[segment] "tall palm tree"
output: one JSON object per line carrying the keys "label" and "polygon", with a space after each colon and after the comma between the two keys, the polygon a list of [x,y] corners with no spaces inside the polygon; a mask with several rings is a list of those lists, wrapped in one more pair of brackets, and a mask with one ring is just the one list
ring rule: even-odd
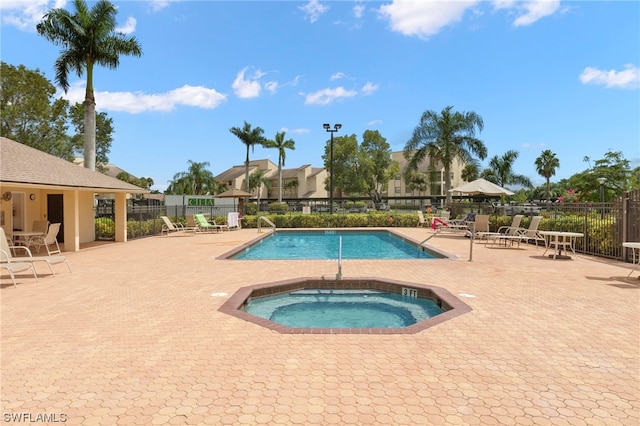
{"label": "tall palm tree", "polygon": [[284,140],[286,132],[277,132],[274,140],[269,140],[265,141],[264,146],[266,148],[273,148],[278,149],[279,156],[278,161],[278,202],[282,203],[282,168],[285,164],[286,154],[286,149],[295,150],[295,143],[292,139]]}
{"label": "tall palm tree", "polygon": [[452,111],[453,106],[448,106],[440,113],[430,110],[425,111],[421,117],[419,125],[414,129],[412,137],[404,146],[404,156],[408,160],[407,169],[415,171],[424,160],[428,158],[431,165],[441,163],[444,169],[446,202],[451,203],[451,177],[450,172],[453,162],[457,159],[465,163],[471,163],[475,161],[472,154],[476,155],[483,160],[487,154],[487,150],[483,142],[475,136],[476,128],[481,132],[483,128],[483,119],[474,112],[462,112]]}
{"label": "tall palm tree", "polygon": [[231,127],[230,132],[239,138],[242,143],[246,145],[245,174],[245,191],[250,193],[249,182],[249,149],[254,149],[255,145],[264,145],[266,139],[262,136],[264,132],[263,128],[257,127],[253,128],[248,122],[244,121],[244,124],[242,128],[238,127]]}
{"label": "tall palm tree", "polygon": [[513,164],[520,154],[514,150],[509,150],[499,158],[497,155],[491,158],[489,162],[489,167],[482,172],[481,177],[482,177],[500,186],[505,187],[511,184],[521,185],[531,189],[532,185],[531,180],[526,176],[513,173]]}
{"label": "tall palm tree", "polygon": [[546,198],[547,202],[550,202],[551,193],[550,186],[550,177],[555,175],[556,170],[560,165],[559,160],[554,153],[547,149],[542,152],[540,156],[535,160],[536,170],[538,174],[546,179]]}
{"label": "tall palm tree", "polygon": [[72,14],[65,9],[57,8],[50,10],[36,27],[38,33],[54,44],[63,47],[55,64],[56,82],[66,93],[69,88],[69,73],[74,70],[79,78],[86,69],[87,78],[84,105],[84,166],[91,170],[95,170],[96,147],[96,121],[94,89],[93,84],[94,65],[100,65],[112,69],[118,69],[120,55],[130,55],[138,57],[142,55],[141,46],[135,37],[129,37],[115,30],[117,8],[107,0],[99,0],[90,10],[84,0],[74,0],[76,13]]}

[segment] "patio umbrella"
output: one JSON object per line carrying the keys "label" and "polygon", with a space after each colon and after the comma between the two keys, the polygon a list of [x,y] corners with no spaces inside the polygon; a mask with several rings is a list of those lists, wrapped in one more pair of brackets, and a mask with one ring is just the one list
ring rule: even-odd
{"label": "patio umbrella", "polygon": [[249,198],[253,197],[253,194],[247,192],[239,189],[233,188],[230,189],[219,194],[216,194],[215,197],[220,198],[234,198],[234,211],[236,208],[235,199],[238,198]]}
{"label": "patio umbrella", "polygon": [[513,195],[514,193],[510,191],[484,179],[480,178],[461,186],[452,189],[451,191],[461,193],[472,195],[476,195],[481,194],[485,195],[494,196]]}

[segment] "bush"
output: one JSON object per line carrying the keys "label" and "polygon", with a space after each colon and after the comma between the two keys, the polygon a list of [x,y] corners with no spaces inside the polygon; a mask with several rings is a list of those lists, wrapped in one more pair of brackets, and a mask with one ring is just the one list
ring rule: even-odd
{"label": "bush", "polygon": [[257,203],[253,202],[249,202],[251,203],[245,203],[245,214],[248,215],[256,215],[258,211],[258,207]]}
{"label": "bush", "polygon": [[269,213],[274,214],[283,214],[289,211],[289,207],[287,203],[272,202],[271,204],[270,202],[268,209]]}

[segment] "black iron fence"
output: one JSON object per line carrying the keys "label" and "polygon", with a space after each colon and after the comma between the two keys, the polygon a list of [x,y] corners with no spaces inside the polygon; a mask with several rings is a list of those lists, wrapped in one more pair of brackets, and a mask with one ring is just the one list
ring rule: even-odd
{"label": "black iron fence", "polygon": [[[495,230],[502,226],[511,224],[511,214],[525,214],[521,226],[527,227],[530,219],[534,215],[544,216],[539,226],[539,230],[581,232],[585,236],[576,241],[576,251],[589,254],[633,262],[631,250],[622,247],[622,243],[628,241],[640,241],[640,189],[628,193],[621,197],[606,203],[555,203],[509,207],[496,205],[488,202],[480,203],[473,203],[457,200],[448,206],[452,217],[463,217],[468,211],[490,215],[490,228]],[[228,213],[236,210],[237,206],[196,206],[180,205],[176,206],[148,205],[130,202],[127,208],[127,224],[128,238],[133,239],[161,233],[163,221],[159,218],[163,215],[169,216],[173,222],[186,222],[185,215],[200,213],[213,217],[226,218]],[[417,215],[414,211],[430,208],[435,212],[439,209],[435,202],[426,202],[416,197],[388,199],[375,207],[367,198],[336,199],[334,205],[334,214],[366,213],[373,210],[391,211],[397,214]],[[113,240],[115,235],[113,200],[101,200],[96,207],[96,240]],[[312,200],[286,199],[286,211],[279,211],[280,214],[299,214],[303,212],[312,214],[325,214],[329,212],[328,200]],[[258,205],[254,203],[248,203],[247,207],[252,205],[250,214],[267,214],[273,200],[267,200]]]}

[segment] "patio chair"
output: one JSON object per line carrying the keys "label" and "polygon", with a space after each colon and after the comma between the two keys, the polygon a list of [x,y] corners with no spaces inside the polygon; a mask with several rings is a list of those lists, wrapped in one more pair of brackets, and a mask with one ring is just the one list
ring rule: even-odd
{"label": "patio chair", "polygon": [[209,223],[208,221],[203,214],[195,214],[194,217],[195,219],[199,229],[205,232],[210,232],[214,231],[219,232],[222,230],[222,226]]}
{"label": "patio chair", "polygon": [[506,247],[508,241],[512,246],[514,242],[517,242],[519,246],[521,239],[521,234],[525,229],[520,227],[521,220],[525,215],[514,215],[512,219],[511,225],[507,226],[503,226],[498,229],[497,234],[488,236],[488,239],[492,241],[492,246],[498,243],[502,243],[502,241]]}
{"label": "patio chair", "polygon": [[527,243],[532,239],[535,243],[537,249],[538,245],[538,241],[542,241],[545,246],[547,246],[547,240],[539,233],[538,228],[540,222],[543,216],[533,216],[528,228],[526,230],[520,231],[520,238]]}
{"label": "patio chair", "polygon": [[[54,223],[49,226],[46,234],[39,236],[34,236],[29,239],[27,243],[27,247],[36,246],[36,252],[39,254],[41,247],[45,247],[49,256],[53,254],[60,254],[61,252],[57,239],[57,235],[59,232],[61,225],[60,223]],[[50,245],[55,245],[55,249],[50,249]]]}
{"label": "patio chair", "polygon": [[37,275],[33,263],[25,262],[12,262],[10,254],[0,249],[0,269],[4,269],[8,272],[14,286],[17,287],[15,277],[15,273],[17,273],[30,270],[32,273],[37,283],[38,281]]}
{"label": "patio chair", "polygon": [[488,237],[491,235],[497,235],[498,233],[489,231],[489,215],[485,215],[477,214],[475,217],[475,226],[474,230],[475,230],[474,238],[482,240],[488,241]]}
{"label": "patio chair", "polygon": [[[6,239],[6,235],[3,228],[0,228],[0,249],[6,253],[7,263],[12,263],[17,260],[18,263],[27,262],[31,263],[38,262],[46,262],[53,276],[55,276],[55,272],[53,269],[52,265],[61,263],[65,264],[70,272],[72,272],[66,257],[60,254],[56,255],[42,256],[33,256],[29,248],[25,246],[10,246]],[[25,251],[25,256],[18,257],[12,256],[12,250],[16,249],[19,249]],[[35,264],[34,269],[35,271]]]}
{"label": "patio chair", "polygon": [[426,221],[424,215],[422,211],[418,210],[417,212],[418,216],[418,220],[417,227],[422,227],[426,226]]}
{"label": "patio chair", "polygon": [[172,232],[184,231],[185,229],[183,225],[179,223],[175,223],[170,220],[167,216],[160,216],[164,223],[162,224],[161,234],[167,234],[167,235]]}
{"label": "patio chair", "polygon": [[441,217],[433,217],[431,227],[437,232],[454,232],[461,233],[466,236],[470,236],[471,232],[469,228],[468,223],[474,220],[475,214],[467,214],[463,219],[455,220],[447,220]]}

